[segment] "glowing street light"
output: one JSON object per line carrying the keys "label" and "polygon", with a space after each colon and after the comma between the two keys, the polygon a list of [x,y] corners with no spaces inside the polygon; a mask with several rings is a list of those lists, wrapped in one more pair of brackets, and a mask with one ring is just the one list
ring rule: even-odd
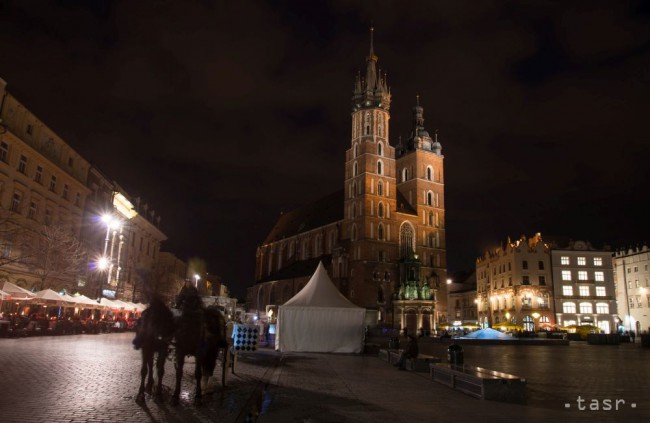
{"label": "glowing street light", "polygon": [[198,288],[198,281],[201,279],[199,275],[198,274],[194,274],[195,283],[195,287]]}
{"label": "glowing street light", "polygon": [[[123,224],[122,220],[110,214],[105,214],[101,216],[101,220],[106,227],[106,233],[103,256],[97,261],[97,268],[102,271],[107,270],[106,282],[109,287],[111,284],[111,280],[113,273],[113,268],[116,267],[115,280],[115,285],[119,284],[119,278],[121,269],[120,264],[120,259],[124,241],[123,228]],[[103,287],[100,281],[98,300],[101,300],[103,293]],[[117,240],[117,252],[114,264],[114,259],[116,242]],[[109,240],[110,242],[110,250],[109,247]]]}

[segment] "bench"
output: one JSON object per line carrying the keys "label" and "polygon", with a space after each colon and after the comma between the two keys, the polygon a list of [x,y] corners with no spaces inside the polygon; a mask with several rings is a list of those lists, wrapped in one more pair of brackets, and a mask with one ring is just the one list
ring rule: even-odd
{"label": "bench", "polygon": [[[429,372],[429,365],[433,363],[439,363],[441,359],[432,355],[419,354],[416,359],[409,358],[405,359],[405,367],[407,370],[419,372]],[[384,349],[379,349],[379,358],[394,366],[399,361],[400,354],[405,350]]]}
{"label": "bench", "polygon": [[429,355],[419,354],[416,359],[409,358],[405,359],[405,368],[408,370],[418,372],[425,372],[425,373],[430,371],[430,365],[436,363],[441,363],[441,358]]}
{"label": "bench", "polygon": [[442,363],[432,363],[430,366],[430,373],[432,380],[448,386],[464,393],[481,399],[520,403],[524,403],[526,395],[526,380],[520,377],[479,367],[464,365],[457,365]]}
{"label": "bench", "polygon": [[380,349],[378,355],[381,360],[386,361],[390,364],[396,364],[399,359],[400,354],[403,350],[386,349]]}

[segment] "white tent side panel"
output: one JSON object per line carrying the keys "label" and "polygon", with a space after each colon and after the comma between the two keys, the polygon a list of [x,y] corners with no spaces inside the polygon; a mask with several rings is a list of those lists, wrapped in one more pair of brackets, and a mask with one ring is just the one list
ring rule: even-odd
{"label": "white tent side panel", "polygon": [[293,351],[300,352],[360,353],[363,348],[363,333],[365,314],[365,309],[361,308],[302,307],[288,307],[280,306],[278,316],[278,331],[276,335],[276,348],[283,352]]}

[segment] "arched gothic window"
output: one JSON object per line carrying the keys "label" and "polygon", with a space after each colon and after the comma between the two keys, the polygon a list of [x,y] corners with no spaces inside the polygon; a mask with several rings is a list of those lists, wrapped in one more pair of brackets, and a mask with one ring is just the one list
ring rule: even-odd
{"label": "arched gothic window", "polygon": [[354,144],[353,152],[353,156],[355,159],[358,155],[358,144]]}
{"label": "arched gothic window", "polygon": [[434,216],[432,212],[429,212],[429,225],[432,226],[434,225]]}
{"label": "arched gothic window", "polygon": [[384,238],[384,232],[383,225],[381,224],[379,224],[378,229],[378,238],[379,240],[383,240]]}
{"label": "arched gothic window", "polygon": [[380,143],[378,143],[378,154],[379,156],[383,156],[383,145],[380,141]]}
{"label": "arched gothic window", "polygon": [[432,181],[433,179],[433,170],[431,166],[428,166],[426,172],[426,176],[427,180]]}
{"label": "arched gothic window", "polygon": [[382,163],[383,162],[379,161],[377,163],[377,173],[380,175],[384,174],[383,173]]}
{"label": "arched gothic window", "polygon": [[378,216],[380,217],[384,217],[384,208],[383,203],[379,203],[378,208]]}
{"label": "arched gothic window", "polygon": [[370,112],[366,112],[365,116],[364,117],[364,121],[365,135],[370,135]]}
{"label": "arched gothic window", "polygon": [[358,163],[356,162],[354,162],[353,167],[353,177],[356,177],[358,174]]}
{"label": "arched gothic window", "polygon": [[410,257],[414,250],[414,230],[412,226],[408,222],[404,222],[400,228],[400,258]]}
{"label": "arched gothic window", "polygon": [[379,181],[378,183],[377,192],[379,196],[383,196],[383,185],[382,181]]}
{"label": "arched gothic window", "polygon": [[402,182],[404,182],[408,180],[408,172],[407,168],[404,168],[402,171]]}
{"label": "arched gothic window", "polygon": [[434,205],[433,204],[433,194],[430,190],[427,194],[426,204],[430,206]]}

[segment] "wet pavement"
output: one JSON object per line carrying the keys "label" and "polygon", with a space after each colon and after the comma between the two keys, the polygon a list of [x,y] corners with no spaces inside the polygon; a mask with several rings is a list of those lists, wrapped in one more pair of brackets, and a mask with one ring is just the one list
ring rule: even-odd
{"label": "wet pavement", "polygon": [[[650,403],[646,391],[650,377],[650,349],[630,344],[616,346],[573,343],[569,346],[464,346],[466,363],[518,375],[527,378],[527,401],[525,405],[478,400],[431,381],[428,373],[400,371],[373,355],[294,353],[281,354],[269,349],[241,354],[234,375],[229,372],[226,389],[220,386],[221,369],[216,370],[211,385],[215,392],[204,397],[204,406],[193,406],[193,358],[186,364],[180,406],[172,407],[168,403],[173,383],[173,365],[168,361],[164,378],[165,402],[160,404],[148,400],[146,406],[140,408],[134,400],[139,384],[140,353],[131,348],[132,333],[13,339],[0,339],[0,422],[253,422],[257,416],[260,422],[455,422],[476,419],[504,422],[550,421],[633,422],[650,421]],[[444,357],[447,346],[423,339],[420,352]],[[612,409],[607,411],[605,400],[611,400]],[[619,402],[618,411],[613,406],[618,398]]]}

